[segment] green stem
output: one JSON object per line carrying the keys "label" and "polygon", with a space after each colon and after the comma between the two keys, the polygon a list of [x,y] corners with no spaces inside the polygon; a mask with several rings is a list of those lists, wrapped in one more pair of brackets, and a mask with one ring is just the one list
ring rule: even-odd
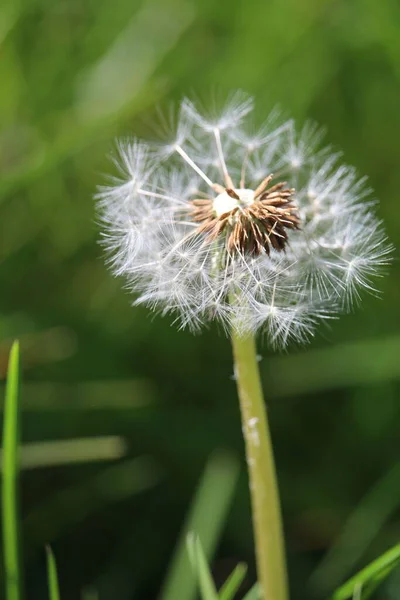
{"label": "green stem", "polygon": [[21,600],[22,595],[19,559],[18,502],[18,477],[19,473],[18,454],[19,428],[19,347],[18,342],[14,342],[10,355],[7,378],[3,423],[3,446],[1,502],[2,506],[3,539],[6,597],[7,600]]}
{"label": "green stem", "polygon": [[271,441],[257,360],[255,340],[253,336],[241,337],[233,332],[232,339],[236,380],[240,404],[243,434],[245,441],[252,509],[258,579],[262,592],[262,600],[287,600],[288,596],[282,525],[276,476]]}

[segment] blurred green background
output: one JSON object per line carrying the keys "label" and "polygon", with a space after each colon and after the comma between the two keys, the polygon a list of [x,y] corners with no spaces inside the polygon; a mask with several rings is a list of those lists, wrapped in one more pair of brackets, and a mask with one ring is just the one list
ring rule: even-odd
{"label": "blurred green background", "polygon": [[[240,423],[228,340],[216,328],[197,336],[175,330],[169,320],[152,316],[146,309],[132,308],[121,281],[114,280],[104,265],[93,199],[94,191],[111,169],[108,156],[118,135],[148,135],[156,123],[158,107],[165,111],[185,94],[207,95],[242,88],[256,98],[256,117],[261,121],[276,103],[301,122],[310,117],[327,127],[327,141],[344,150],[344,158],[368,178],[381,201],[378,211],[395,246],[400,246],[400,34],[400,4],[395,0],[132,0],[3,0],[0,7],[0,255],[1,259],[0,370],[3,380],[12,338],[20,338],[23,352],[22,443],[35,445],[24,450],[21,489],[22,530],[28,599],[46,598],[44,544],[50,542],[58,559],[63,600],[78,599],[83,586],[96,586],[101,600],[158,599],[185,517],[205,468],[213,470],[201,503],[200,535],[212,537],[214,575],[219,583],[240,559],[250,564],[247,586],[254,581],[251,523]],[[271,419],[285,523],[291,587],[294,600],[322,598],[347,577],[400,538],[400,316],[400,268],[396,259],[387,277],[377,282],[384,298],[366,297],[361,308],[320,331],[311,345],[273,356],[260,339],[261,368]],[[395,574],[375,598],[400,599],[400,577]],[[65,445],[43,443],[72,439]],[[236,462],[241,468],[235,488]],[[175,600],[191,600],[182,592]]]}

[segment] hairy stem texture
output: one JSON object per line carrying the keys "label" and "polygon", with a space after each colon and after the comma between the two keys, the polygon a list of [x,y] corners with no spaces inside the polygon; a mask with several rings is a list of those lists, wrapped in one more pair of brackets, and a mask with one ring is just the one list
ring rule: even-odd
{"label": "hairy stem texture", "polygon": [[262,590],[262,600],[287,600],[288,596],[283,535],[277,483],[266,409],[263,396],[257,359],[254,336],[240,337],[233,332],[232,339],[236,380],[240,404],[243,434],[245,441],[252,509],[258,579]]}

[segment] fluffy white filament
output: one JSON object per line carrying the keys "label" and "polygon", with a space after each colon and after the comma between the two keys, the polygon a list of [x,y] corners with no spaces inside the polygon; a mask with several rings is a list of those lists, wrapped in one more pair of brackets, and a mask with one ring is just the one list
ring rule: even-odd
{"label": "fluffy white filament", "polygon": [[[191,101],[185,100],[182,105],[176,139],[166,147],[156,147],[134,140],[119,143],[116,161],[121,177],[99,191],[98,198],[101,216],[105,226],[104,239],[115,274],[124,276],[136,297],[135,303],[144,303],[162,312],[176,314],[181,325],[196,329],[213,320],[219,321],[228,330],[233,327],[241,334],[263,330],[272,345],[283,347],[291,340],[302,341],[312,335],[318,322],[348,308],[359,299],[362,288],[374,292],[371,280],[390,259],[391,248],[374,213],[369,190],[351,167],[338,164],[338,155],[319,148],[321,133],[308,125],[298,133],[292,121],[282,122],[274,112],[258,132],[246,127],[246,120],[252,108],[252,100],[237,92],[218,115],[201,115]],[[251,193],[269,173],[277,174],[272,183],[283,180],[296,189],[295,198],[301,222],[299,231],[289,231],[287,249],[257,256],[237,254],[233,259],[225,260],[225,235],[211,243],[197,231],[198,224],[191,219],[189,202],[196,198],[218,199],[214,205],[217,215],[219,203],[236,204],[224,191],[225,186]]]}

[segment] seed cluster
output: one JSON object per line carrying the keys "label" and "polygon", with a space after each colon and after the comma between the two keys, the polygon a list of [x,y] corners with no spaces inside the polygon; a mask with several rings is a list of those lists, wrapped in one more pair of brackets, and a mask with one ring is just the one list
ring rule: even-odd
{"label": "seed cluster", "polygon": [[295,188],[286,188],[286,182],[280,182],[268,188],[273,177],[272,173],[263,180],[254,193],[254,201],[246,206],[241,203],[240,191],[232,188],[226,188],[225,192],[239,203],[227,212],[217,215],[214,206],[214,199],[210,198],[192,200],[189,204],[191,218],[199,224],[198,233],[206,234],[206,239],[211,242],[221,235],[225,236],[226,250],[231,257],[236,253],[253,255],[257,256],[264,252],[269,256],[271,247],[278,251],[284,250],[288,239],[287,230],[299,228],[300,221],[298,215],[293,196]]}
{"label": "seed cluster", "polygon": [[119,142],[117,162],[121,175],[99,189],[98,206],[104,226],[103,238],[114,274],[124,277],[135,296],[135,304],[144,304],[165,314],[174,314],[181,326],[197,330],[212,321],[217,321],[229,332],[242,336],[264,331],[271,346],[283,348],[292,340],[302,343],[313,334],[318,323],[350,308],[360,300],[362,290],[375,292],[373,280],[390,263],[392,249],[374,212],[369,190],[354,168],[338,163],[339,154],[320,147],[321,133],[308,123],[299,131],[292,120],[282,122],[275,112],[258,131],[247,118],[253,107],[252,100],[239,91],[229,98],[220,112],[211,114],[202,112],[186,98],[180,108],[176,134],[167,144],[152,144],[134,139]]}

